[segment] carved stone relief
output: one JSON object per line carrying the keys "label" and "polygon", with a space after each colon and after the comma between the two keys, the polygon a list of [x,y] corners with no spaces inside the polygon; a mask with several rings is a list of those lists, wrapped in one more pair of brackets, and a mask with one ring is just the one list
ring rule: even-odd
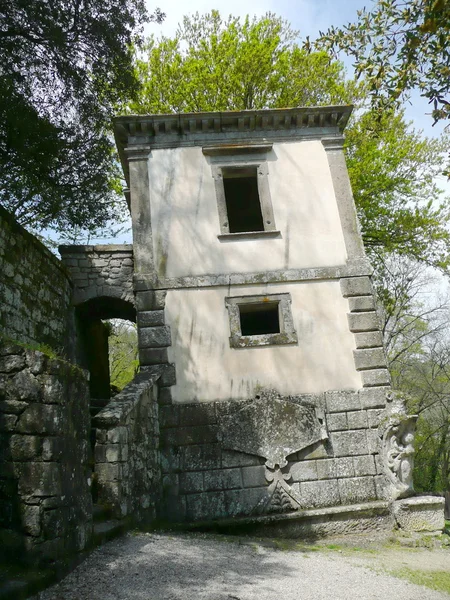
{"label": "carved stone relief", "polygon": [[286,512],[301,508],[300,500],[292,487],[287,483],[291,478],[291,474],[282,470],[289,464],[286,457],[329,437],[324,426],[324,414],[321,408],[298,397],[283,397],[272,391],[264,391],[256,399],[242,408],[224,417],[220,424],[220,437],[224,448],[259,456],[265,458],[266,478],[268,485],[268,497],[254,508],[256,512]]}
{"label": "carved stone relief", "polygon": [[380,425],[381,453],[383,468],[389,484],[388,489],[388,496],[393,500],[410,496],[414,494],[413,481],[414,453],[414,433],[417,415],[407,415],[404,398],[400,395],[393,393],[388,396],[387,415],[385,421]]}

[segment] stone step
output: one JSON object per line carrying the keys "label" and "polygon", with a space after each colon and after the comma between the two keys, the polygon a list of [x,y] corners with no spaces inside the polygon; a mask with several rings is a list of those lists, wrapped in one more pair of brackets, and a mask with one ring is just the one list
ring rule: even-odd
{"label": "stone step", "polygon": [[117,520],[112,519],[110,520],[94,523],[93,538],[94,545],[98,545],[102,544],[119,536],[124,534],[127,530],[127,526],[125,522]]}

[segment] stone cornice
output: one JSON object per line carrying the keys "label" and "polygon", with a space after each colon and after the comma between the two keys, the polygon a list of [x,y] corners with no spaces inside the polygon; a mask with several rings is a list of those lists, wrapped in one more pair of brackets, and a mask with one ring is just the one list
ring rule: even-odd
{"label": "stone cornice", "polygon": [[235,144],[259,144],[267,142],[287,141],[301,139],[317,139],[340,136],[347,123],[352,111],[353,106],[327,106],[325,107],[302,107],[281,109],[191,113],[160,115],[135,115],[121,116],[114,119],[115,137],[125,174],[128,181],[128,160],[134,148],[150,147],[154,149],[208,145],[215,146]]}
{"label": "stone cornice", "polygon": [[373,270],[369,262],[365,257],[360,259],[348,260],[347,264],[338,266],[295,269],[248,273],[240,273],[182,276],[174,278],[159,278],[154,274],[134,273],[134,283],[135,291],[143,291],[147,290],[216,287],[239,285],[257,285],[300,282],[324,280],[337,280],[350,277],[358,277],[371,275]]}

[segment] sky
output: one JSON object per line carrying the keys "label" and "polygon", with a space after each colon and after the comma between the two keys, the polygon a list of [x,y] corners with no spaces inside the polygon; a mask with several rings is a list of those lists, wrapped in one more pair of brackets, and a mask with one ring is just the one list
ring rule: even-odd
{"label": "sky", "polygon": [[[146,0],[149,12],[153,12],[157,6],[167,15],[161,26],[153,23],[146,25],[145,34],[154,34],[157,38],[163,35],[169,37],[174,35],[178,25],[186,14],[205,13],[217,8],[223,17],[230,15],[243,17],[247,14],[261,16],[269,11],[289,21],[293,29],[298,30],[303,40],[307,36],[314,40],[318,35],[320,31],[325,31],[331,26],[341,26],[356,19],[356,11],[363,8],[370,9],[373,2],[369,0],[253,0],[244,2],[240,0],[208,0],[191,0],[187,2],[176,0]],[[405,105],[407,119],[411,120],[416,129],[423,129],[426,135],[431,136],[437,135],[443,131],[443,123],[433,127],[431,118],[427,113],[431,110],[425,100],[414,94],[411,101]],[[116,243],[131,243],[131,232],[115,240],[94,240],[90,243],[108,243],[112,241]],[[450,185],[443,176],[437,183],[450,195]],[[342,55],[342,59],[349,73],[352,72],[351,60]]]}

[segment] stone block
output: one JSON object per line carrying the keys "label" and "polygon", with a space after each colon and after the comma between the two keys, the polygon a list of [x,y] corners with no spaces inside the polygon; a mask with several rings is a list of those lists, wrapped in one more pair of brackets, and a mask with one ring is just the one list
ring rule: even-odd
{"label": "stone block", "polygon": [[298,457],[299,460],[311,460],[315,459],[328,458],[330,455],[327,449],[328,445],[321,441],[314,445],[299,452]]}
{"label": "stone block", "polygon": [[221,450],[219,444],[204,444],[206,445],[187,446],[183,446],[180,450],[182,470],[186,471],[196,471],[221,468]]}
{"label": "stone block", "polygon": [[161,310],[165,308],[165,303],[167,291],[165,290],[150,290],[146,291],[138,291],[136,294],[136,307],[138,312],[142,311],[146,311]]}
{"label": "stone block", "polygon": [[325,459],[321,460],[316,461],[318,480],[330,479],[335,479],[337,476],[336,462],[335,459]]}
{"label": "stone block", "polygon": [[366,429],[368,450],[370,454],[378,454],[380,449],[380,439],[379,434],[377,429]]}
{"label": "stone block", "polygon": [[171,341],[170,328],[167,326],[156,326],[152,327],[141,328],[138,330],[139,344],[139,348],[156,348],[167,347],[171,345]]}
{"label": "stone block", "polygon": [[162,490],[164,498],[166,498],[169,496],[178,496],[180,491],[179,486],[179,478],[178,474],[172,474],[164,475],[162,479]]}
{"label": "stone block", "polygon": [[232,469],[224,469],[208,471],[204,471],[204,488],[206,491],[227,490],[242,488],[241,469],[237,468]]}
{"label": "stone block", "polygon": [[381,331],[370,331],[368,332],[363,332],[355,333],[354,336],[357,349],[371,348],[383,346],[383,341]]}
{"label": "stone block", "polygon": [[366,296],[359,296],[349,297],[349,306],[351,312],[367,312],[375,310],[375,304],[374,299],[372,295]]}
{"label": "stone block", "polygon": [[377,474],[374,457],[373,455],[366,455],[364,456],[359,456],[353,457],[354,471],[356,477],[364,476],[369,475],[375,475]]}
{"label": "stone block", "polygon": [[258,456],[248,454],[236,451],[230,450],[222,450],[222,466],[225,467],[251,466],[255,466],[260,464],[260,460]]}
{"label": "stone block", "polygon": [[28,435],[20,435],[12,435],[10,439],[10,448],[12,461],[30,461],[40,456],[42,451],[42,438],[38,436]]}
{"label": "stone block", "polygon": [[159,380],[159,385],[164,387],[168,387],[172,386],[176,384],[176,370],[174,364],[168,364],[164,366],[161,376]]}
{"label": "stone block", "polygon": [[107,441],[112,444],[124,444],[128,443],[129,439],[129,432],[127,427],[123,426],[119,426],[112,429],[107,432]]}
{"label": "stone block", "polygon": [[386,368],[387,364],[385,354],[383,348],[375,348],[371,349],[358,349],[353,351],[354,358],[355,364],[357,370],[361,370],[381,368]]}
{"label": "stone block", "polygon": [[60,433],[63,427],[63,415],[61,407],[56,405],[50,405],[33,403],[24,411],[20,417],[17,427],[18,431],[24,433],[28,433],[51,434],[55,435]]}
{"label": "stone block", "polygon": [[243,467],[242,472],[243,484],[244,488],[261,487],[267,485],[267,481],[265,475],[266,469],[262,464],[257,466]]}
{"label": "stone block", "polygon": [[161,442],[163,446],[181,446],[199,444],[217,443],[217,428],[214,426],[198,426],[196,427],[183,427],[167,429],[161,432]]}
{"label": "stone block", "polygon": [[177,447],[167,447],[165,448],[161,448],[160,452],[160,456],[161,468],[163,473],[167,473],[176,472],[180,470],[180,449]]}
{"label": "stone block", "polygon": [[353,459],[352,457],[340,457],[335,459],[335,464],[336,476],[339,478],[353,477],[355,475]]}
{"label": "stone block", "polygon": [[26,361],[24,356],[20,355],[13,354],[11,355],[0,356],[0,373],[10,373],[22,370],[26,367]]}
{"label": "stone block", "polygon": [[368,419],[368,424],[370,428],[374,428],[378,427],[381,422],[382,419],[384,414],[384,410],[382,409],[371,409],[367,411]]}
{"label": "stone block", "polygon": [[139,358],[141,366],[149,365],[153,365],[166,364],[169,362],[167,348],[139,348]]}
{"label": "stone block", "polygon": [[22,463],[16,463],[16,471],[19,478],[18,484],[21,495],[33,495],[34,497],[51,496],[57,496],[62,494],[61,479],[62,472],[62,467],[59,463],[53,462],[26,462]]}
{"label": "stone block", "polygon": [[111,444],[106,446],[106,450],[105,453],[107,462],[113,463],[126,461],[128,457],[128,445],[124,444]]}
{"label": "stone block", "polygon": [[163,405],[168,405],[172,404],[172,393],[170,387],[159,387],[158,396],[158,404],[162,406]]}
{"label": "stone block", "polygon": [[24,371],[19,372],[12,378],[9,390],[9,394],[13,399],[22,401],[24,400],[30,402],[39,401],[41,396],[41,387],[36,377],[25,369]]}
{"label": "stone block", "polygon": [[347,413],[344,412],[340,413],[331,413],[326,416],[327,428],[329,432],[336,431],[348,430],[347,417]]}
{"label": "stone block", "polygon": [[180,411],[180,424],[183,426],[211,425],[216,423],[216,417],[214,403],[202,403],[204,404],[186,405],[181,405],[179,409]]}
{"label": "stone block", "polygon": [[351,313],[347,315],[349,326],[350,331],[355,332],[353,333],[377,330],[380,328],[380,325],[377,313],[374,311],[372,312]]}
{"label": "stone block", "polygon": [[137,313],[137,321],[138,327],[144,328],[165,325],[164,310],[156,310],[152,311],[141,311]]}
{"label": "stone block", "polygon": [[312,481],[293,484],[293,488],[299,493],[301,501],[302,507],[308,508],[334,506],[340,503],[338,484],[336,480],[329,479],[331,480],[319,481]]}
{"label": "stone block", "polygon": [[334,456],[337,457],[361,455],[367,454],[368,450],[368,445],[366,433],[366,430],[355,430],[357,431],[337,432],[331,433],[331,440]]}
{"label": "stone block", "polygon": [[387,369],[376,369],[372,370],[361,371],[361,375],[364,388],[365,387],[390,386],[391,382],[389,372]]}
{"label": "stone block", "polygon": [[364,429],[368,427],[368,420],[366,411],[361,410],[357,411],[348,412],[347,415],[348,425],[348,429],[353,430],[360,429]]}
{"label": "stone block", "polygon": [[292,482],[310,481],[317,480],[318,476],[316,464],[316,461],[313,460],[309,461],[305,461],[293,463],[290,467],[290,473],[292,477]]}
{"label": "stone block", "polygon": [[34,537],[38,537],[41,533],[41,508],[37,505],[23,505],[21,510],[22,516],[22,526],[25,533],[29,535]]}
{"label": "stone block", "polygon": [[343,277],[340,281],[342,295],[345,297],[372,295],[373,293],[372,286],[369,277],[365,276],[360,277],[344,278]]}
{"label": "stone block", "polygon": [[220,518],[228,516],[225,503],[225,496],[223,491],[198,494],[191,494],[186,496],[186,516],[188,520],[196,521],[201,520],[208,520]]}
{"label": "stone block", "polygon": [[353,477],[355,478],[338,479],[340,497],[342,504],[353,504],[361,502],[371,501],[376,499],[376,494],[375,485],[373,477]]}
{"label": "stone block", "polygon": [[327,391],[325,395],[327,410],[330,413],[337,413],[346,411],[359,410],[361,406],[359,396],[357,392],[349,391]]}
{"label": "stone block", "polygon": [[180,407],[176,405],[165,405],[159,407],[159,422],[161,428],[176,427],[179,425],[180,418]]}
{"label": "stone block", "polygon": [[95,469],[99,482],[103,482],[120,481],[122,476],[121,464],[99,463]]}
{"label": "stone block", "polygon": [[232,517],[251,514],[259,504],[263,503],[269,499],[268,490],[267,485],[264,487],[243,489],[239,490],[230,490],[224,492],[226,512],[228,517]]}
{"label": "stone block", "polygon": [[181,473],[179,476],[180,493],[192,493],[199,492],[203,491],[204,487],[203,482],[203,472],[190,472],[186,473]]}
{"label": "stone block", "polygon": [[379,408],[381,409],[385,408],[386,404],[386,396],[389,391],[386,387],[382,386],[383,387],[373,387],[359,390],[359,396],[362,408],[365,409]]}
{"label": "stone block", "polygon": [[[61,437],[48,437],[43,440],[42,445],[42,459],[45,461],[57,461],[62,459],[64,454],[66,443],[67,445],[65,438]],[[79,455],[80,461],[82,456],[82,451]]]}

